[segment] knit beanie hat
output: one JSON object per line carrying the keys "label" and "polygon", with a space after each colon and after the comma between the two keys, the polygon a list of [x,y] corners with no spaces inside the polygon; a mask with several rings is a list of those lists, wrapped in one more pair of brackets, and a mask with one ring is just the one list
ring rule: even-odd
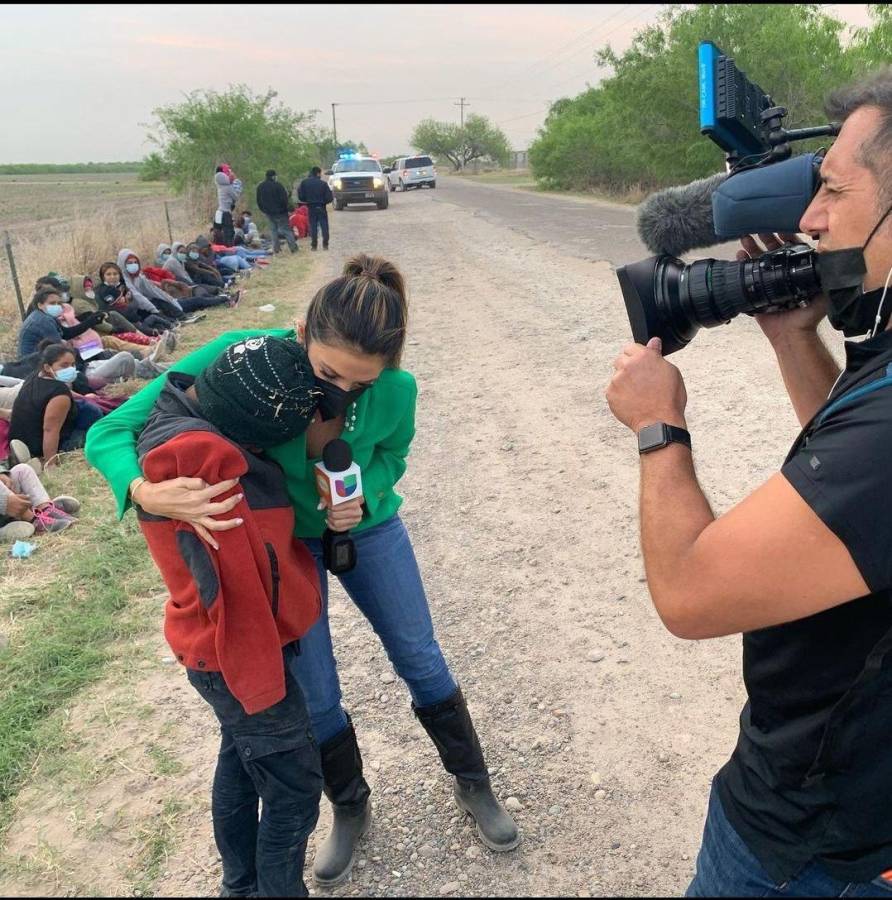
{"label": "knit beanie hat", "polygon": [[264,448],[284,443],[301,435],[312,421],[321,392],[315,385],[315,377],[304,347],[292,340],[261,336],[238,341],[226,348],[221,355],[196,378],[195,387],[200,407],[207,420],[229,438],[239,444]]}

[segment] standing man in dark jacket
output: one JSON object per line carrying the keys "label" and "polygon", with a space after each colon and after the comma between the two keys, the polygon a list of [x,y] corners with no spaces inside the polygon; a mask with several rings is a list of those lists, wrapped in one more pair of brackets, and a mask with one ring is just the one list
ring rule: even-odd
{"label": "standing man in dark jacket", "polygon": [[292,253],[297,252],[298,248],[292,229],[288,221],[289,208],[289,198],[285,187],[278,182],[275,170],[270,169],[266,173],[265,181],[258,185],[256,191],[256,202],[258,207],[266,216],[269,221],[274,254],[279,252],[281,236],[285,238]]}
{"label": "standing man in dark jacket", "polygon": [[318,166],[312,168],[310,175],[301,182],[298,189],[298,201],[307,205],[309,212],[309,231],[311,239],[311,250],[317,250],[318,230],[321,225],[323,243],[323,249],[327,250],[329,245],[329,226],[326,205],[333,202],[332,192],[328,184],[321,179],[321,170]]}

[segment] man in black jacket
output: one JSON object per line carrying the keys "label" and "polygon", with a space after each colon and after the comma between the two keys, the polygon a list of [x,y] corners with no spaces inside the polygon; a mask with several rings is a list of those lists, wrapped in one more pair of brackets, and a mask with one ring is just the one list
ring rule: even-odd
{"label": "man in black jacket", "polygon": [[298,190],[298,201],[307,205],[309,214],[309,232],[311,240],[311,250],[316,250],[318,241],[318,230],[321,225],[323,243],[323,249],[327,250],[329,245],[329,226],[326,205],[334,201],[329,185],[321,179],[321,168],[313,167],[309,176],[300,183]]}
{"label": "man in black jacket", "polygon": [[288,221],[289,201],[287,190],[276,179],[276,171],[271,169],[267,171],[265,181],[258,185],[256,192],[256,202],[258,207],[266,216],[269,222],[274,253],[279,253],[280,238],[284,237],[292,253],[297,252],[298,246],[291,227]]}

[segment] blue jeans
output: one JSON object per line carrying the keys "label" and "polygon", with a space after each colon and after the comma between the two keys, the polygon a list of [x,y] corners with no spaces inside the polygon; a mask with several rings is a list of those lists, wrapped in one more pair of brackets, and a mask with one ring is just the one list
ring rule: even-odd
{"label": "blue jeans", "polygon": [[58,447],[59,452],[67,452],[84,448],[86,439],[86,433],[91,426],[104,416],[104,411],[96,405],[84,399],[74,398],[77,414],[71,431],[61,436]]}
{"label": "blue jeans", "polygon": [[303,694],[289,670],[289,663],[299,651],[293,643],[283,648],[287,694],[278,704],[249,716],[229,690],[221,673],[187,668],[188,681],[213,709],[221,727],[221,742],[212,790],[212,815],[215,839],[223,864],[223,896],[307,897],[308,893],[303,878],[306,843],[317,822],[323,781],[318,749],[312,737]]}
{"label": "blue jeans", "polygon": [[236,254],[218,256],[217,261],[225,267],[231,270],[236,271],[251,269],[251,265],[247,260],[236,253]]}
{"label": "blue jeans", "polygon": [[697,858],[695,876],[684,896],[691,897],[877,897],[892,898],[892,884],[880,878],[870,882],[845,882],[832,878],[817,861],[811,862],[787,882],[779,883],[768,874],[726,817],[714,784],[710,795],[702,845]]}
{"label": "blue jeans", "polygon": [[[409,536],[399,516],[395,515],[383,523],[352,535],[357,550],[357,566],[338,578],[351,599],[372,625],[397,673],[406,683],[417,707],[440,703],[455,693],[457,686],[436,640],[426,596]],[[315,557],[322,585],[323,605],[321,618],[301,640],[301,654],[291,660],[292,669],[306,696],[314,737],[320,745],[346,728],[349,722],[341,705],[342,697],[329,628],[327,573],[322,564],[322,545],[319,539],[305,539],[305,543]]]}
{"label": "blue jeans", "polygon": [[322,232],[323,246],[329,244],[329,224],[327,210],[325,206],[308,206],[308,217],[309,235],[311,239],[311,246],[316,248],[318,240],[318,232],[320,228]]}

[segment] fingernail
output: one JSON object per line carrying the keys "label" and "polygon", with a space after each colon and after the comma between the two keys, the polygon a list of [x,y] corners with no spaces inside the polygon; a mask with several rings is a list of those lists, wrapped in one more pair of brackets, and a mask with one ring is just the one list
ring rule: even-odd
{"label": "fingernail", "polygon": [[236,521],[238,525],[243,524],[243,521],[245,521],[241,518],[237,518]]}

